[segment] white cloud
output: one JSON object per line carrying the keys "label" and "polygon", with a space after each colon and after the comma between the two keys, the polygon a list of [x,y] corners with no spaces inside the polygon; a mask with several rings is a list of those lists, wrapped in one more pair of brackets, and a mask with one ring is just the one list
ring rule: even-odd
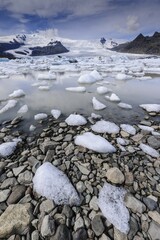
{"label": "white cloud", "polygon": [[132,32],[137,31],[140,25],[138,19],[138,17],[133,15],[132,16],[128,16],[127,19],[127,24],[126,22],[127,28],[127,30],[128,32]]}

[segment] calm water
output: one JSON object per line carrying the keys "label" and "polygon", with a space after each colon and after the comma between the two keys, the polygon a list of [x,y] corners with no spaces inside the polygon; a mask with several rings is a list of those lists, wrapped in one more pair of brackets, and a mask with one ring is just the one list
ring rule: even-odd
{"label": "calm water", "polygon": [[[109,82],[109,84],[103,82],[103,85],[109,88],[120,97],[121,101],[133,105],[133,110],[125,110],[118,107],[116,103],[110,102],[105,99],[103,95],[96,94],[96,89],[100,84],[85,85],[87,91],[84,93],[79,93],[69,92],[64,89],[67,87],[74,87],[79,86],[77,80],[80,76],[80,72],[56,72],[57,78],[56,80],[46,81],[51,87],[49,91],[40,91],[37,86],[32,86],[33,83],[40,82],[37,78],[39,71],[26,74],[15,75],[6,79],[0,79],[0,100],[6,99],[10,93],[17,89],[24,89],[26,96],[18,99],[18,103],[16,107],[0,115],[0,122],[11,119],[17,116],[17,112],[22,105],[27,104],[29,108],[29,112],[24,115],[24,118],[27,119],[28,125],[31,123],[34,124],[34,114],[42,112],[50,114],[51,109],[56,108],[61,110],[63,114],[62,118],[74,112],[75,112],[89,116],[93,112],[100,114],[107,120],[113,121],[116,123],[135,123],[139,120],[146,114],[139,106],[139,104],[152,103],[160,103],[160,77],[155,77],[150,80],[145,80],[133,79],[125,81],[119,81],[109,77],[105,77],[104,80]],[[92,97],[94,96],[108,107],[101,111],[94,111],[92,105]],[[7,103],[2,101],[0,104],[0,109]]]}

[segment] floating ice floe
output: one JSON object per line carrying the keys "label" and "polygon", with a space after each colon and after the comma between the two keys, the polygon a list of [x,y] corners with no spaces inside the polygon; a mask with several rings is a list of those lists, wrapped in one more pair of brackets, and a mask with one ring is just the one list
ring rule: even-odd
{"label": "floating ice floe", "polygon": [[144,109],[148,112],[155,112],[159,113],[160,111],[160,104],[143,104],[139,106]]}
{"label": "floating ice floe", "polygon": [[48,91],[50,88],[50,86],[39,86],[38,89],[44,91]]}
{"label": "floating ice floe", "polygon": [[101,86],[97,88],[97,93],[100,94],[107,94],[105,93],[110,92],[110,89],[106,88],[108,87]]}
{"label": "floating ice floe", "polygon": [[29,130],[30,132],[31,130],[31,132],[35,130],[37,128],[33,125],[30,125]]}
{"label": "floating ice floe", "polygon": [[97,70],[93,70],[90,74],[92,76],[98,81],[102,80],[102,76],[99,74]]}
{"label": "floating ice floe", "polygon": [[78,145],[79,145],[94,151],[96,152],[103,153],[111,153],[116,151],[115,147],[110,144],[106,139],[100,136],[94,134],[90,132],[87,132],[81,135],[76,136],[75,140],[75,144]]}
{"label": "floating ice floe", "polygon": [[28,106],[27,105],[23,105],[18,111],[17,113],[19,114],[23,114],[27,112],[28,112]]}
{"label": "floating ice floe", "polygon": [[118,106],[121,108],[126,109],[132,109],[132,106],[128,104],[121,102],[119,104],[118,102]]}
{"label": "floating ice floe", "polygon": [[40,82],[36,82],[31,85],[32,86],[46,86],[47,85],[47,81],[38,81]]}
{"label": "floating ice floe", "polygon": [[94,77],[89,74],[84,74],[80,76],[78,80],[79,83],[90,84],[95,83],[97,81]]}
{"label": "floating ice floe", "polygon": [[91,113],[91,118],[96,119],[101,119],[102,117],[103,116],[93,113]]}
{"label": "floating ice floe", "polygon": [[0,156],[5,157],[9,156],[15,151],[17,144],[17,142],[15,141],[13,142],[7,142],[0,144]]}
{"label": "floating ice floe", "polygon": [[120,98],[114,93],[112,93],[111,96],[105,96],[106,99],[114,102],[119,102],[120,100]]}
{"label": "floating ice floe", "polygon": [[25,96],[25,92],[21,89],[17,89],[19,90],[16,90],[8,96],[11,98],[17,98]]}
{"label": "floating ice floe", "polygon": [[154,128],[148,126],[142,125],[138,125],[138,127],[142,130],[150,132],[154,131]]}
{"label": "floating ice floe", "polygon": [[47,74],[39,74],[38,76],[38,80],[52,80],[56,79],[56,75],[54,74],[49,74],[51,73]]}
{"label": "floating ice floe", "polygon": [[106,105],[105,105],[99,101],[94,97],[92,99],[93,108],[96,110],[102,110],[106,108]]}
{"label": "floating ice floe", "polygon": [[85,92],[86,90],[86,88],[84,87],[70,87],[66,88],[67,91],[76,92]]}
{"label": "floating ice floe", "polygon": [[42,120],[47,118],[47,114],[43,113],[38,113],[40,114],[36,114],[34,117],[35,120]]}
{"label": "floating ice floe", "polygon": [[91,128],[94,132],[101,133],[107,133],[112,134],[112,133],[116,134],[119,133],[120,128],[115,124],[115,123],[103,120],[101,120],[95,123],[95,124],[91,126]]}
{"label": "floating ice floe", "polygon": [[105,183],[103,187],[100,191],[98,199],[98,205],[101,210],[103,214],[109,222],[113,224],[119,231],[125,233],[126,235],[129,231],[129,225],[130,215],[128,210],[125,206],[124,201],[124,197],[126,193],[126,190],[122,188],[113,186],[111,184]]}
{"label": "floating ice floe", "polygon": [[66,175],[61,171],[50,163],[46,162],[38,168],[33,179],[33,187],[36,192],[42,196],[52,200],[58,205],[64,204],[69,205],[79,205],[80,203],[80,199],[75,189]]}
{"label": "floating ice floe", "polygon": [[78,114],[70,114],[68,118],[67,117],[65,121],[68,125],[72,126],[76,126],[85,125],[87,122],[87,120],[82,116]]}
{"label": "floating ice floe", "polygon": [[7,75],[0,75],[0,79],[5,79],[10,77]]}
{"label": "floating ice floe", "polygon": [[58,119],[60,117],[61,113],[61,111],[57,109],[52,109],[51,112],[52,116],[56,119]]}
{"label": "floating ice floe", "polygon": [[116,76],[116,79],[119,80],[126,80],[128,76],[126,74],[122,73],[118,73]]}
{"label": "floating ice floe", "polygon": [[16,106],[17,102],[16,100],[9,100],[6,105],[2,108],[0,110],[0,114],[3,113]]}
{"label": "floating ice floe", "polygon": [[122,124],[119,126],[123,129],[122,130],[132,135],[135,135],[136,131],[136,129],[132,126],[128,124]]}
{"label": "floating ice floe", "polygon": [[159,155],[158,151],[157,151],[151,147],[145,144],[141,143],[140,146],[139,146],[142,151],[151,156],[157,158],[159,157]]}

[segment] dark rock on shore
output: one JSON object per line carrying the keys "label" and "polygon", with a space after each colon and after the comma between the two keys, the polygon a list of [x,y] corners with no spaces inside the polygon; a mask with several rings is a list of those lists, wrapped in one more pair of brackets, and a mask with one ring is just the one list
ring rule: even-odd
{"label": "dark rock on shore", "polygon": [[122,44],[111,49],[120,52],[132,53],[141,54],[145,54],[160,55],[160,33],[156,32],[152,35],[154,36],[144,36],[141,34],[138,35],[133,41]]}

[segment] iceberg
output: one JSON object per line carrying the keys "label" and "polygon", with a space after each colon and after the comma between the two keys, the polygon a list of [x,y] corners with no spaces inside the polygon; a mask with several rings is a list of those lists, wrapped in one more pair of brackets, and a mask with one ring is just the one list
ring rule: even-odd
{"label": "iceberg", "polygon": [[87,132],[81,135],[76,136],[75,140],[75,144],[78,145],[79,145],[94,151],[96,152],[103,153],[112,153],[116,151],[116,149],[104,138],[100,136],[94,134],[90,132]]}
{"label": "iceberg", "polygon": [[87,120],[82,116],[78,114],[70,114],[68,118],[67,117],[65,121],[68,125],[72,126],[76,126],[85,125],[87,122]]}
{"label": "iceberg", "polygon": [[113,186],[111,184],[107,183],[105,183],[103,187],[100,191],[98,199],[98,205],[102,212],[102,213],[110,223],[112,223],[119,231],[125,233],[126,235],[129,231],[129,225],[130,215],[128,210],[125,206],[124,201],[124,197],[126,193],[126,190],[122,188]]}
{"label": "iceberg", "polygon": [[99,121],[95,123],[95,124],[91,126],[91,128],[94,132],[101,133],[107,133],[112,134],[112,133],[116,134],[119,133],[120,128],[114,123],[108,121],[102,120]]}
{"label": "iceberg", "polygon": [[102,110],[106,108],[106,105],[105,105],[99,101],[94,97],[92,98],[92,102],[94,110]]}
{"label": "iceberg", "polygon": [[23,90],[21,89],[17,89],[19,90],[16,90],[8,96],[11,98],[17,98],[25,96],[25,94]]}
{"label": "iceberg", "polygon": [[79,205],[80,203],[80,199],[78,195],[78,194],[68,178],[64,173],[50,163],[46,162],[41,165],[37,170],[33,179],[33,187],[36,192],[42,196],[46,197],[48,199],[52,200],[58,205],[64,204],[69,205]]}

